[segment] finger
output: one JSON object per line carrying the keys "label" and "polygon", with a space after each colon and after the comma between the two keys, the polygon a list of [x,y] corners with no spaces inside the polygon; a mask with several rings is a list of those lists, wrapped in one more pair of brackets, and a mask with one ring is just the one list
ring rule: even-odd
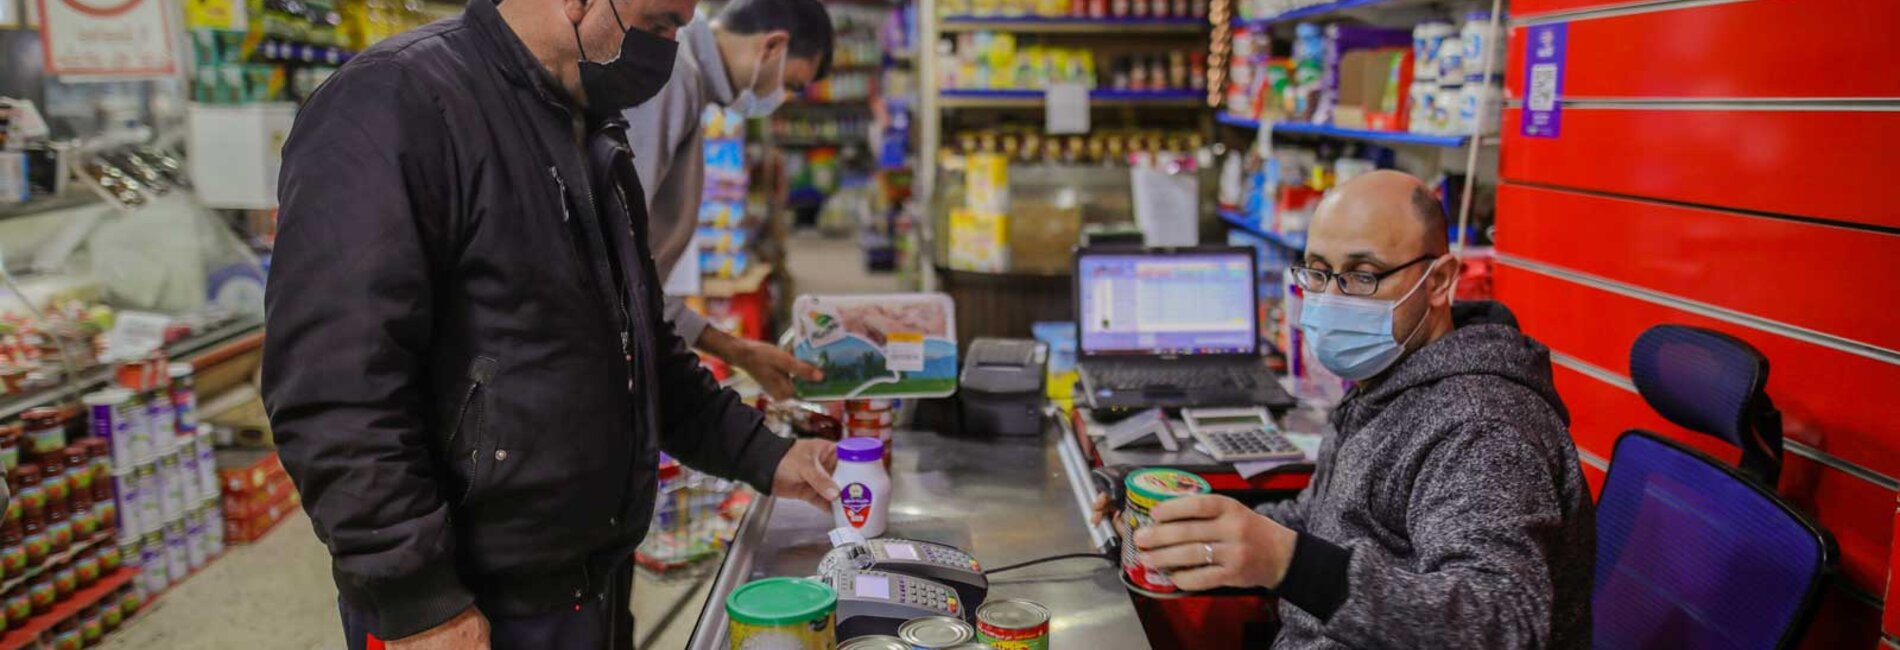
{"label": "finger", "polygon": [[1155,549],[1184,544],[1223,541],[1221,526],[1218,522],[1210,520],[1193,520],[1179,523],[1160,524],[1144,527],[1136,532],[1135,539],[1138,549]]}
{"label": "finger", "polygon": [[805,480],[819,496],[828,501],[837,499],[839,492],[839,488],[824,466],[822,459],[822,454],[814,456],[810,469],[806,471]]}
{"label": "finger", "polygon": [[1216,565],[1176,571],[1169,573],[1169,580],[1182,590],[1189,591],[1205,591],[1227,586],[1240,586],[1233,584],[1231,571],[1225,567]]}
{"label": "finger", "polygon": [[769,367],[763,368],[764,372],[755,372],[751,373],[766,393],[775,399],[783,400],[791,398],[795,391],[795,386],[787,377],[776,369]]}
{"label": "finger", "polygon": [[1108,500],[1106,495],[1098,495],[1092,505],[1090,523],[1092,525],[1099,524],[1105,517],[1107,513]]}
{"label": "finger", "polygon": [[[1188,568],[1196,568],[1209,565],[1207,551],[1202,543],[1187,543],[1144,551],[1142,565],[1167,569]],[[1215,551],[1215,564],[1220,564],[1222,544],[1212,544]]]}
{"label": "finger", "polygon": [[1169,500],[1158,505],[1150,513],[1155,521],[1160,522],[1201,519],[1211,519],[1219,516],[1233,500],[1227,497],[1215,495],[1199,495]]}
{"label": "finger", "polygon": [[808,381],[822,381],[824,376],[822,371],[813,365],[806,363],[795,358],[791,358],[792,364],[791,374],[802,378]]}

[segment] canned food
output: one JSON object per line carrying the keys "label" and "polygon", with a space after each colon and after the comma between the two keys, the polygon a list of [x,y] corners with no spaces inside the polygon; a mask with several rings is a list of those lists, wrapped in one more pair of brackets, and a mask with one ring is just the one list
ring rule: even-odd
{"label": "canned food", "polygon": [[122,564],[121,560],[122,556],[120,547],[112,544],[103,544],[95,551],[99,564],[101,575],[108,575],[118,570]]}
{"label": "canned food", "polygon": [[162,538],[164,543],[166,564],[169,572],[170,581],[175,584],[185,579],[191,571],[189,562],[185,529],[182,521],[175,521],[166,525]]}
{"label": "canned food", "polygon": [[202,509],[190,511],[186,516],[185,523],[185,542],[187,562],[190,569],[194,571],[202,567],[207,560],[206,533],[204,525]]}
{"label": "canned food", "polygon": [[124,471],[149,462],[154,457],[155,451],[153,446],[152,435],[145,412],[145,397],[131,391],[127,391],[128,397],[124,412],[127,421],[125,428],[125,450],[122,454],[115,446],[114,453],[115,471]]}
{"label": "canned food", "polygon": [[175,447],[176,424],[172,414],[171,402],[168,395],[161,391],[149,391],[144,394],[144,407],[145,425],[148,430],[153,454],[161,456],[172,452]]}
{"label": "canned food", "polygon": [[194,445],[198,460],[199,481],[201,494],[205,499],[214,501],[220,497],[220,482],[217,475],[214,445],[210,435],[200,434],[194,437]]}
{"label": "canned food", "polygon": [[139,564],[141,568],[140,577],[146,594],[158,594],[170,586],[170,574],[163,535],[157,531],[144,536],[140,545]]}
{"label": "canned food", "polygon": [[138,612],[148,600],[147,592],[138,587],[128,585],[120,590],[120,608],[123,615],[128,617]]}
{"label": "canned food", "polygon": [[918,650],[935,650],[967,642],[975,638],[976,631],[970,624],[960,619],[942,616],[933,616],[913,619],[901,625],[898,629],[899,638],[909,643]]}
{"label": "canned food", "polygon": [[1140,561],[1140,554],[1132,542],[1135,532],[1154,523],[1150,511],[1158,504],[1175,498],[1210,493],[1212,488],[1204,479],[1190,472],[1164,468],[1148,468],[1135,471],[1125,478],[1127,506],[1117,521],[1118,532],[1124,541],[1122,552],[1123,569],[1129,582],[1137,588],[1158,593],[1170,593],[1178,591],[1164,570],[1145,566]]}
{"label": "canned food", "polygon": [[847,424],[854,429],[861,427],[891,427],[894,422],[894,411],[862,411],[850,412],[847,417]]}
{"label": "canned food", "polygon": [[887,398],[873,398],[871,399],[855,399],[846,401],[846,412],[890,411],[894,406],[894,400]]}
{"label": "canned food", "polygon": [[914,650],[910,644],[897,637],[885,635],[872,635],[853,638],[840,644],[837,650]]}
{"label": "canned food", "polygon": [[944,649],[946,650],[999,650],[994,646],[986,643],[976,642],[961,644]]}
{"label": "canned food", "polygon": [[120,528],[119,513],[120,511],[116,502],[110,498],[94,503],[92,508],[93,516],[100,531],[108,534],[112,533]]}
{"label": "canned food", "polygon": [[1018,599],[1005,599],[987,602],[975,611],[979,640],[992,645],[998,650],[1048,650],[1051,613],[1045,606],[1031,601]]}
{"label": "canned food", "polygon": [[[156,465],[148,464],[138,467],[135,476],[139,498],[137,504],[139,511],[137,519],[140,524],[140,528],[130,529],[142,535],[158,530],[165,520],[162,510],[162,490]],[[122,503],[121,510],[125,509],[128,504]]]}
{"label": "canned food", "polygon": [[143,500],[142,484],[135,472],[116,473],[112,480],[116,497],[118,525],[123,534],[140,535],[144,533],[142,500]]}
{"label": "canned food", "polygon": [[157,465],[157,472],[160,488],[160,514],[163,521],[172,521],[182,515],[186,501],[186,491],[179,456],[175,453],[160,455]]}
{"label": "canned food", "polygon": [[754,648],[768,648],[790,650],[829,650],[835,646],[834,628],[837,593],[827,585],[812,579],[776,577],[751,582],[735,590],[726,600],[731,650],[748,650]]}

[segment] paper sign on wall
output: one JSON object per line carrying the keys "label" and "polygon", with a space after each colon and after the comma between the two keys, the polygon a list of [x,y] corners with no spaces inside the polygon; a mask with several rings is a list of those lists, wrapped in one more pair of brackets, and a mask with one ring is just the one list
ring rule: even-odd
{"label": "paper sign on wall", "polygon": [[160,78],[172,75],[176,69],[168,12],[162,0],[31,0],[37,3],[42,25],[42,43],[46,73],[65,77],[125,79],[132,78]]}
{"label": "paper sign on wall", "polygon": [[1089,92],[1086,86],[1080,83],[1051,83],[1046,92],[1045,111],[1045,131],[1049,134],[1087,134],[1090,130],[1090,113]]}
{"label": "paper sign on wall", "polygon": [[0,29],[5,29],[18,27],[22,19],[20,6],[18,0],[0,0]]}

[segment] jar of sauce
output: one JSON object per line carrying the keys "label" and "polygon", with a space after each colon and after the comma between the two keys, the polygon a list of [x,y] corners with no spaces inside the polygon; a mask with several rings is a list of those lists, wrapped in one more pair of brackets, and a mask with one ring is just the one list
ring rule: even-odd
{"label": "jar of sauce", "polygon": [[74,532],[70,514],[65,503],[57,503],[49,500],[46,512],[45,530],[48,540],[50,552],[55,554],[64,552],[71,547],[74,537]]}
{"label": "jar of sauce", "polygon": [[46,495],[40,485],[41,471],[37,464],[26,463],[19,466],[11,475],[14,482],[13,498],[22,505],[22,519],[27,520],[43,520],[46,503]]}
{"label": "jar of sauce", "polygon": [[53,576],[53,582],[57,601],[63,602],[71,598],[78,588],[78,579],[74,564],[69,560],[54,565],[49,571]]}
{"label": "jar of sauce", "polygon": [[94,485],[94,471],[91,461],[91,454],[83,444],[72,444],[64,448],[61,453],[67,479],[73,492],[86,492],[89,501]]}
{"label": "jar of sauce", "polygon": [[20,584],[5,592],[4,596],[0,596],[0,602],[3,602],[4,616],[10,628],[16,628],[24,626],[31,616],[33,612],[29,596],[29,584]]}
{"label": "jar of sauce", "polygon": [[38,616],[51,610],[58,600],[56,591],[52,581],[52,572],[48,571],[37,575],[28,584],[28,591],[31,608],[31,615]]}
{"label": "jar of sauce", "polygon": [[52,454],[67,446],[65,426],[66,422],[59,408],[52,407],[37,407],[25,411],[21,417],[24,428],[24,441],[26,454],[32,456]]}
{"label": "jar of sauce", "polygon": [[0,525],[0,578],[9,579],[23,575],[28,565],[24,545],[23,524],[17,521],[11,521]]}
{"label": "jar of sauce", "polygon": [[35,459],[41,469],[40,484],[45,493],[49,505],[56,501],[62,503],[66,501],[71,489],[71,482],[65,471],[65,461],[63,450],[53,453],[43,454]]}
{"label": "jar of sauce", "polygon": [[88,438],[81,443],[87,450],[90,463],[92,467],[93,489],[92,499],[95,503],[112,500],[111,478],[113,466],[109,441],[98,438]]}
{"label": "jar of sauce", "polygon": [[5,471],[10,472],[18,466],[21,461],[21,447],[24,428],[22,424],[14,422],[0,427],[0,465]]}

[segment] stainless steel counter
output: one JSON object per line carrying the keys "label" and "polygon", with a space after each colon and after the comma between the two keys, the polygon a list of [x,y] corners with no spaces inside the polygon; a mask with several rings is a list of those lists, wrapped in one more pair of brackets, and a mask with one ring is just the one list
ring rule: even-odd
{"label": "stainless steel counter", "polygon": [[[968,550],[985,566],[1001,566],[1050,555],[1093,550],[1094,543],[1084,509],[1091,493],[1072,439],[1051,431],[1038,439],[981,439],[946,437],[932,432],[902,431],[894,435],[893,496],[888,535],[950,544]],[[992,576],[990,598],[1026,598],[1051,608],[1053,648],[1149,648],[1138,616],[1113,567],[1099,560],[1067,560]],[[743,520],[699,618],[689,647],[698,650],[728,648],[724,599],[738,585],[767,576],[809,576],[830,546],[825,533],[832,527],[831,515],[801,502],[758,499]]]}

